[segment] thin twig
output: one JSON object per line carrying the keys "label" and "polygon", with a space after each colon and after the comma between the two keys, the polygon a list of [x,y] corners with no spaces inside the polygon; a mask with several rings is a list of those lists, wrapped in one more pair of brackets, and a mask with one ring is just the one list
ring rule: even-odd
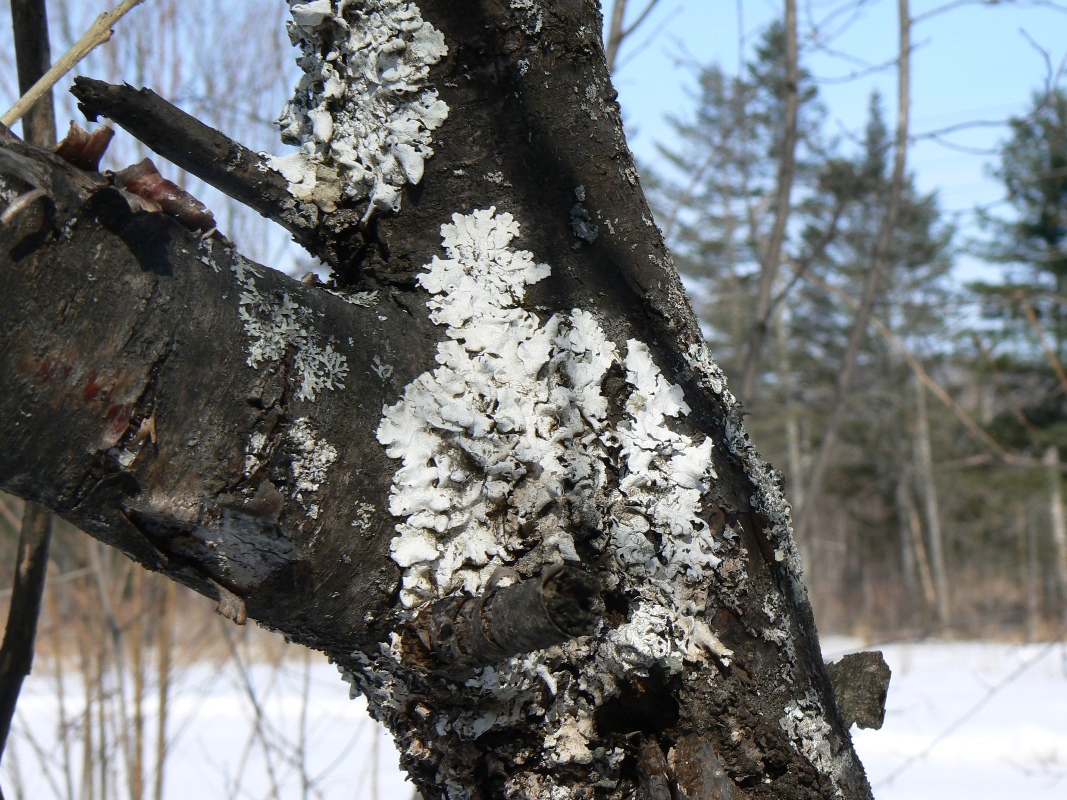
{"label": "thin twig", "polygon": [[14,588],[2,645],[0,649],[0,757],[7,741],[23,681],[31,671],[37,627],[48,560],[49,543],[51,535],[51,516],[46,510],[28,504],[24,511],[16,563]]}
{"label": "thin twig", "polygon": [[[1030,468],[1041,465],[1038,460],[1015,454],[1008,451],[988,434],[981,427],[926,371],[916,357],[908,351],[902,340],[874,315],[869,318],[871,324],[883,338],[895,347],[908,365],[920,380],[959,420],[995,457],[1010,465]],[[809,274],[808,278],[845,301],[855,308],[859,303],[839,288],[828,283],[813,274]]]}
{"label": "thin twig", "polygon": [[649,0],[648,4],[639,14],[632,24],[626,27],[622,33],[622,40],[630,35],[646,20],[648,16],[660,0]]}
{"label": "thin twig", "polygon": [[24,115],[29,109],[65,75],[98,46],[110,40],[113,33],[112,26],[123,16],[135,7],[141,4],[145,0],[124,0],[121,4],[111,11],[103,13],[97,18],[86,32],[0,119],[1,123],[9,128]]}
{"label": "thin twig", "polygon": [[[92,571],[90,567],[82,567],[47,579],[45,588],[70,581],[82,576],[88,574]],[[8,598],[13,594],[13,588],[0,590],[0,599]]]}
{"label": "thin twig", "polygon": [[1067,392],[1067,375],[1043,328],[1040,324],[1032,307],[1024,293],[1020,291],[1017,295],[1030,324],[1037,334],[1048,361],[1062,388]]}
{"label": "thin twig", "polygon": [[219,622],[235,665],[238,671],[242,688],[253,710],[254,718],[254,728],[251,735],[253,741],[258,739],[262,747],[265,765],[273,797],[279,797],[279,783],[274,767],[273,752],[274,748],[268,735],[271,726],[254,688],[250,670],[242,658],[228,624],[220,618]]}

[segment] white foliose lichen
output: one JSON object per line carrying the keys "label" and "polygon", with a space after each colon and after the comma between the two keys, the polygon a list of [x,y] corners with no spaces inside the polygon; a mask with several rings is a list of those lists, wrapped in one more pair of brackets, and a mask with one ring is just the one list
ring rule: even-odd
{"label": "white foliose lichen", "polygon": [[328,468],[336,461],[338,454],[336,449],[326,441],[320,439],[307,418],[298,418],[287,431],[287,436],[293,447],[293,453],[290,465],[293,481],[293,497],[308,509],[309,516],[317,518],[319,509],[318,504],[307,502],[305,495],[315,493],[325,481]]}
{"label": "white foliose lichen", "polygon": [[[386,408],[377,435],[391,457],[401,460],[390,495],[390,512],[401,519],[391,548],[394,561],[403,568],[402,602],[413,609],[456,590],[480,593],[496,568],[540,548],[541,562],[577,560],[573,536],[594,521],[592,545],[613,555],[619,574],[635,598],[628,621],[601,636],[594,656],[603,672],[619,675],[661,664],[676,672],[684,659],[730,658],[701,617],[709,569],[717,564],[716,543],[701,516],[701,497],[714,477],[711,440],[677,431],[672,422],[690,413],[679,387],[664,379],[645,344],[631,338],[622,357],[593,314],[579,309],[542,320],[522,306],[528,287],[550,275],[549,267],[509,244],[520,231],[514,219],[491,208],[460,216],[441,227],[446,258],[435,257],[419,281],[432,296],[428,303],[432,321],[445,327],[447,339],[437,347],[437,368],[414,379],[396,404]],[[612,365],[624,370],[631,392],[618,424],[612,424],[601,384]],[[566,728],[567,752],[575,752],[573,730]]]}
{"label": "white foliose lichen", "polygon": [[14,201],[19,195],[18,191],[10,187],[2,180],[0,180],[0,204],[8,205]]}
{"label": "white foliose lichen", "polygon": [[261,466],[264,460],[264,450],[268,442],[266,435],[260,432],[255,432],[250,438],[246,448],[244,471],[245,477],[249,476]]}
{"label": "white foliose lichen", "polygon": [[431,135],[447,118],[448,107],[427,84],[428,70],[448,53],[442,34],[422,18],[416,4],[399,0],[318,0],[307,2],[290,1],[293,20],[289,24],[290,39],[302,49],[298,61],[303,74],[279,122],[283,141],[300,146],[298,152],[270,159],[270,165],[285,177],[295,198],[313,202],[326,211],[332,211],[342,199],[369,200],[365,219],[378,210],[399,211],[402,186],[421,182],[425,160],[432,156]]}
{"label": "white foliose lichen", "polygon": [[[286,291],[266,295],[257,288],[256,278],[262,276],[255,266],[233,249],[229,253],[231,269],[238,282],[238,313],[249,340],[246,364],[254,369],[265,363],[282,362],[292,352],[292,371],[300,381],[295,394],[298,400],[314,401],[319,392],[328,389],[343,389],[349,366],[346,356],[337,350],[335,340],[331,337],[325,340],[315,327],[313,311],[296,303]],[[197,244],[197,259],[217,273],[221,269],[215,253],[215,240],[203,237]],[[250,448],[245,465],[246,472],[256,467],[250,459],[256,455]]]}

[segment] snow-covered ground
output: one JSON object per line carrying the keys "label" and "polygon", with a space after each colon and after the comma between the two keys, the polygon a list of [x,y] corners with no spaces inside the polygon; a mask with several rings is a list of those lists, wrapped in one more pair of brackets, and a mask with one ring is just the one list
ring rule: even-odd
{"label": "snow-covered ground", "polygon": [[[881,647],[893,672],[885,725],[881,731],[854,731],[855,741],[879,800],[987,800],[1009,798],[1037,800],[1067,797],[1067,644],[915,643]],[[409,800],[412,789],[396,768],[397,757],[387,737],[367,718],[362,700],[350,701],[336,671],[324,662],[295,659],[278,666],[258,665],[247,672],[248,682],[229,662],[221,667],[199,665],[178,675],[171,702],[164,796],[173,800],[191,797],[256,798],[271,796],[276,784],[279,797]],[[37,673],[25,684],[11,750],[5,757],[0,779],[8,799],[66,797],[68,784],[78,797],[82,765],[80,744],[73,745],[65,768],[55,676]],[[75,676],[67,676],[65,716],[71,729],[81,731],[82,694],[71,686]],[[857,642],[832,637],[824,644],[828,659],[863,647]],[[148,698],[145,730],[155,733],[154,700]],[[120,758],[113,757],[114,771],[107,779],[121,784]],[[260,734],[255,733],[256,706],[260,709]],[[153,759],[147,755],[149,777]]]}
{"label": "snow-covered ground", "polygon": [[[1067,798],[1067,644],[920,643],[887,645],[880,648],[893,673],[883,729],[871,731],[853,729],[854,740],[878,800],[1049,800]],[[831,639],[824,643],[824,652],[831,660],[855,649],[867,649],[847,640]]]}
{"label": "snow-covered ground", "polygon": [[[300,657],[275,664],[257,664],[242,672],[231,660],[216,664],[198,664],[175,675],[168,715],[168,747],[164,772],[164,797],[168,800],[192,798],[344,798],[348,800],[410,800],[414,790],[399,770],[397,753],[388,734],[369,718],[362,698],[351,700],[337,670],[316,655],[306,661]],[[35,673],[24,685],[9,746],[0,771],[0,782],[7,800],[81,797],[84,693],[71,683],[82,680],[78,673],[67,676],[65,704],[70,757],[66,756],[59,732],[62,728],[55,675]],[[154,691],[148,694],[145,709],[147,797],[152,797],[157,701]],[[128,798],[124,785],[123,757],[114,751],[109,754],[108,797]],[[107,723],[109,741],[119,749],[113,723]],[[100,723],[95,702],[91,711],[94,734]],[[117,693],[104,706],[114,714]],[[99,773],[92,781],[99,788]]]}

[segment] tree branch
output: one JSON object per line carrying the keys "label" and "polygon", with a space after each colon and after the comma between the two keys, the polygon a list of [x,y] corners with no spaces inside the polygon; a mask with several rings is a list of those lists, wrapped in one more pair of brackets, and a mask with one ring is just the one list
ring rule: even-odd
{"label": "tree branch", "polygon": [[[47,511],[27,503],[24,507],[15,568],[15,578],[3,642],[0,648],[0,758],[2,758],[24,678],[31,672],[37,628],[47,570],[51,532],[51,515]],[[20,91],[34,84],[47,69],[50,59],[50,51],[45,0],[13,0],[12,16]],[[52,147],[56,141],[54,106],[51,90],[46,89],[39,94],[39,99],[29,107],[23,126],[25,137],[30,143],[43,147]]]}
{"label": "tree branch", "polygon": [[264,157],[191,116],[148,89],[136,89],[128,85],[115,85],[84,77],[77,77],[71,91],[79,101],[79,107],[90,121],[104,116],[116,123],[155,152],[229,196],[283,226],[313,255],[318,255],[317,231],[320,215],[314,204],[301,202],[291,196],[286,179],[270,166]]}
{"label": "tree branch", "polygon": [[455,671],[502,662],[511,656],[550,647],[576,637],[592,633],[603,612],[599,581],[593,576],[563,565],[553,565],[545,570],[540,577],[492,588],[480,597],[461,596],[443,599],[425,608],[407,629],[409,657],[431,668]]}
{"label": "tree branch", "polygon": [[[412,338],[412,319],[385,302],[356,305],[248,261],[220,238],[204,239],[164,214],[133,211],[124,195],[100,176],[78,170],[55,156],[16,142],[0,146],[0,184],[37,197],[0,225],[0,269],[6,287],[0,302],[0,363],[5,377],[0,412],[19,422],[0,437],[0,487],[51,508],[91,535],[210,597],[220,597],[220,587],[242,598],[250,616],[322,650],[328,642],[357,642],[367,635],[364,614],[373,607],[385,619],[391,576],[364,557],[365,540],[357,536],[309,549],[309,541],[323,526],[349,530],[350,490],[384,507],[391,470],[373,435],[390,383],[377,377],[372,358],[387,358],[399,379],[411,380],[426,356]],[[388,516],[377,516],[365,525],[367,532],[391,530]],[[248,365],[265,346],[274,349],[256,369]],[[388,343],[404,341],[408,349],[394,353]],[[323,486],[322,474],[345,476]],[[336,396],[328,405],[315,401],[329,392]],[[295,327],[278,327],[287,313]],[[58,420],[48,409],[64,409]]]}
{"label": "tree branch", "polygon": [[740,392],[741,401],[747,405],[755,400],[763,349],[774,307],[773,292],[780,268],[783,248],[790,213],[798,134],[799,92],[800,75],[798,57],[797,13],[795,0],[785,0],[785,50],[784,59],[786,88],[782,138],[778,162],[775,202],[775,216],[766,249],[760,256],[760,275],[754,319],[746,344],[745,363]]}

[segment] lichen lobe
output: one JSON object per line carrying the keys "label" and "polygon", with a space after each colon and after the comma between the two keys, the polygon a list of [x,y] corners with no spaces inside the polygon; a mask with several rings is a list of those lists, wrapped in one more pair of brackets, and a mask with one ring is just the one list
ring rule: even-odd
{"label": "lichen lobe", "polygon": [[302,50],[298,62],[303,72],[292,99],[278,121],[283,141],[301,148],[293,154],[270,158],[270,165],[287,179],[291,193],[299,200],[312,201],[329,213],[343,200],[368,200],[365,220],[378,211],[400,211],[402,187],[421,182],[425,161],[432,156],[431,135],[447,118],[448,107],[427,84],[429,69],[448,53],[442,34],[422,18],[416,4],[397,0],[316,0],[310,3],[290,1],[293,19],[289,26],[290,39]]}
{"label": "lichen lobe", "polygon": [[[550,267],[511,245],[520,228],[512,216],[492,208],[454,216],[441,230],[446,255],[434,257],[419,281],[429,294],[430,320],[444,328],[445,338],[437,347],[436,367],[412,380],[396,403],[384,409],[377,437],[399,464],[393,479],[388,510],[399,519],[390,552],[403,573],[400,598],[412,615],[436,600],[459,593],[479,594],[501,566],[535,573],[544,564],[570,562],[598,573],[611,590],[630,599],[625,620],[601,625],[595,634],[479,670],[464,686],[466,711],[442,717],[435,731],[468,740],[522,721],[542,732],[545,764],[593,764],[604,774],[616,774],[623,754],[599,739],[590,722],[593,710],[634,676],[680,672],[685,661],[729,663],[732,653],[720,643],[703,613],[721,545],[703,518],[701,499],[715,479],[711,439],[680,424],[690,412],[682,391],[660,372],[647,345],[634,338],[619,346],[609,339],[594,313],[578,308],[543,320],[523,305],[528,287],[550,275]],[[349,677],[390,720],[389,708],[413,691],[398,651],[393,647]],[[602,387],[610,369],[624,376],[628,388],[620,419],[611,415]],[[531,772],[516,775],[515,792],[527,790]],[[553,778],[537,776],[547,793]]]}

